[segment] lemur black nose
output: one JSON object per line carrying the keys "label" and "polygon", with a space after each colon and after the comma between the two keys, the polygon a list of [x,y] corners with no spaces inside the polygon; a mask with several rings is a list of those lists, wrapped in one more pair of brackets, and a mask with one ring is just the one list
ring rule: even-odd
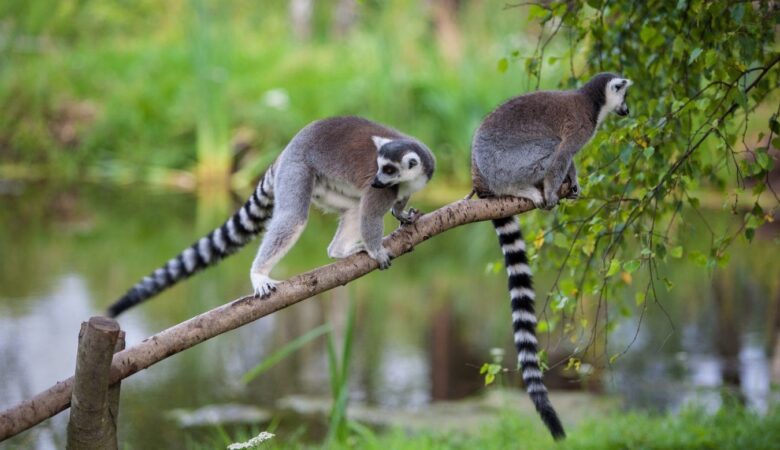
{"label": "lemur black nose", "polygon": [[375,177],[371,185],[374,188],[379,188],[377,189],[385,188],[387,185],[381,182],[376,178]]}

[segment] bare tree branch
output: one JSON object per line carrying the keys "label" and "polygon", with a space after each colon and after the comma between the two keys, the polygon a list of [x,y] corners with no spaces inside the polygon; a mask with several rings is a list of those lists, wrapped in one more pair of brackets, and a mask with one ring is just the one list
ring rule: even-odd
{"label": "bare tree branch", "polygon": [[[356,279],[376,269],[378,263],[362,253],[293,277],[279,284],[276,292],[270,299],[262,300],[247,296],[211,310],[161,332],[128,349],[114,355],[111,370],[110,382],[114,384],[173,355],[221,334],[242,326],[313,296]],[[401,227],[384,239],[384,244],[393,255],[401,255],[412,250],[417,244],[457,226],[475,222],[501,218],[529,211],[534,207],[527,199],[504,197],[486,199],[457,201],[421,217],[416,223]],[[33,397],[0,413],[0,442],[30,428],[68,408],[74,381],[72,376]],[[569,187],[567,182],[560,191],[560,197],[564,198],[568,193]]]}

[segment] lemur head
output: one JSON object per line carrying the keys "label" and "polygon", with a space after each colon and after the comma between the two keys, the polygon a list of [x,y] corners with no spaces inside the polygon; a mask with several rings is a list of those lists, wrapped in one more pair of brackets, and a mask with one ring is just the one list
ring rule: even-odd
{"label": "lemur head", "polygon": [[377,150],[377,171],[371,186],[375,188],[384,188],[405,183],[420,182],[424,185],[431,178],[434,168],[434,163],[431,153],[414,140],[408,139],[389,139],[377,136],[371,136]]}
{"label": "lemur head", "polygon": [[627,90],[633,83],[632,81],[611,73],[600,73],[592,78],[589,82],[584,85],[580,90],[591,100],[593,107],[594,117],[596,124],[600,124],[608,113],[613,112],[621,116],[626,116],[630,113],[626,101]]}

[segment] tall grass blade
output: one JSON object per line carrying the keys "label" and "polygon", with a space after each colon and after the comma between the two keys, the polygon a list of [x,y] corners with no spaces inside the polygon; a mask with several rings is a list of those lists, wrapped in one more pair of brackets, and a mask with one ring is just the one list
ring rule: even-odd
{"label": "tall grass blade", "polygon": [[326,333],[330,333],[332,329],[330,324],[323,324],[296,338],[266,358],[256,366],[244,374],[241,379],[242,383],[246,384],[290,355],[308,343]]}
{"label": "tall grass blade", "polygon": [[335,347],[331,334],[328,340],[328,351],[331,379],[331,387],[334,402],[331,412],[328,435],[326,441],[329,446],[336,442],[344,442],[348,436],[348,421],[346,413],[348,402],[348,395],[349,367],[351,363],[352,347],[354,336],[356,305],[353,297],[350,301],[340,363],[336,354]]}

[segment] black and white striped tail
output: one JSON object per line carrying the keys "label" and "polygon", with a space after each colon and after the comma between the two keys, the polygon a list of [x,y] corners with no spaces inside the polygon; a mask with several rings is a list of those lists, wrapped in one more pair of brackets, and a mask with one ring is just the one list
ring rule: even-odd
{"label": "black and white striped tail", "polygon": [[254,192],[243,206],[221,226],[199,240],[140,281],[110,307],[107,312],[108,317],[115,317],[124,311],[150,298],[171,286],[201,270],[214,265],[222,259],[237,251],[263,231],[267,222],[271,217],[273,206],[273,165],[266,173]]}
{"label": "black and white striped tail", "polygon": [[508,287],[510,293],[515,345],[518,352],[518,361],[526,388],[540,416],[556,440],[565,438],[565,433],[557,414],[549,400],[547,390],[544,384],[537,354],[537,340],[535,332],[537,320],[535,315],[534,304],[535,295],[532,285],[532,277],[525,250],[525,245],[517,219],[514,216],[493,221],[505,260],[508,277]]}

